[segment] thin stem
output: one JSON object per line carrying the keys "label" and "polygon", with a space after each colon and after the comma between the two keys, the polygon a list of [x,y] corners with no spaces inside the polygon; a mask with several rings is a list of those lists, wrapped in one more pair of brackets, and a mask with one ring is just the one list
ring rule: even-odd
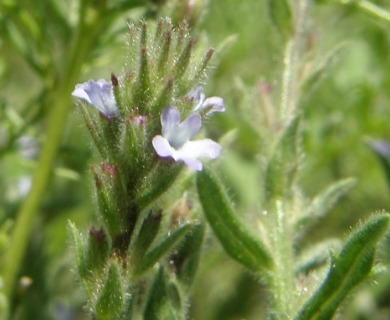
{"label": "thin stem", "polygon": [[33,187],[19,211],[17,215],[15,226],[7,253],[5,258],[3,267],[4,287],[4,293],[10,302],[11,300],[16,280],[27,245],[30,234],[31,234],[38,211],[50,180],[54,163],[71,103],[71,97],[70,93],[74,84],[79,76],[83,64],[93,42],[93,37],[97,34],[89,30],[93,28],[93,25],[86,26],[83,22],[83,17],[81,17],[78,32],[75,37],[73,45],[70,49],[69,58],[63,77],[49,99],[50,103],[55,107],[49,116],[49,126],[47,132],[47,139],[44,146],[33,177]]}
{"label": "thin stem", "polygon": [[380,18],[388,23],[390,23],[390,12],[366,0],[361,0],[357,2],[357,6],[365,12],[376,18]]}
{"label": "thin stem", "polygon": [[294,114],[297,108],[297,103],[299,99],[299,89],[297,85],[299,83],[298,79],[299,59],[302,41],[304,36],[306,22],[306,18],[308,6],[308,0],[300,0],[296,2],[295,27],[295,31],[292,37],[286,45],[284,57],[284,69],[282,77],[282,89],[280,105],[280,120],[287,119]]}
{"label": "thin stem", "polygon": [[295,67],[294,60],[295,62],[295,47],[293,39],[291,39],[286,46],[284,58],[284,69],[282,81],[282,91],[280,107],[280,113],[281,111],[280,118],[286,118],[290,111],[293,107],[293,100],[295,100],[294,96],[294,82],[292,78],[294,74],[293,70]]}
{"label": "thin stem", "polygon": [[291,245],[291,233],[288,224],[288,219],[281,201],[277,201],[275,208],[276,210],[273,231],[273,249],[275,261],[275,268],[271,282],[273,293],[273,298],[275,314],[275,319],[286,320],[291,319],[294,312],[294,296],[294,274],[292,266],[293,264],[293,249]]}
{"label": "thin stem", "polygon": [[[292,235],[289,223],[289,218],[286,211],[289,206],[287,195],[283,201],[277,201],[274,205],[275,213],[271,221],[272,225],[272,249],[274,253],[275,263],[275,269],[270,275],[270,285],[273,296],[274,310],[273,319],[284,320],[292,319],[295,312],[297,301],[295,290],[295,280],[293,266],[293,246]],[[307,15],[309,0],[294,0],[295,25],[294,33],[286,44],[284,55],[284,68],[282,76],[282,86],[279,113],[279,122],[287,121],[293,116],[298,113],[298,106],[300,94],[298,84],[300,69],[302,43],[305,35]]]}

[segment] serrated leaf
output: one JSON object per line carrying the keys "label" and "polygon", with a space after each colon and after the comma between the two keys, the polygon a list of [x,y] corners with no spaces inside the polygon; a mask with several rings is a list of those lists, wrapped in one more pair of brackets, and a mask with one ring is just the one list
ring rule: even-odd
{"label": "serrated leaf", "polygon": [[295,319],[298,320],[320,320],[330,319],[334,314],[341,303],[352,290],[356,286],[367,279],[374,263],[377,243],[381,240],[388,229],[390,218],[389,214],[383,214],[374,216],[351,235],[339,254],[332,259],[328,274],[322,285],[304,305]]}
{"label": "serrated leaf", "polygon": [[147,252],[143,258],[137,266],[135,266],[134,274],[138,275],[146,271],[152,267],[161,259],[169,253],[187,234],[191,232],[196,225],[195,223],[187,223],[180,226],[173,231],[168,234],[166,238],[148,252]]}
{"label": "serrated leaf", "polygon": [[271,256],[264,244],[240,221],[225,193],[222,186],[209,169],[205,168],[197,174],[197,186],[199,197],[201,203],[206,217],[211,227],[227,253],[234,259],[242,264],[252,271],[258,272],[273,268],[273,261]]}

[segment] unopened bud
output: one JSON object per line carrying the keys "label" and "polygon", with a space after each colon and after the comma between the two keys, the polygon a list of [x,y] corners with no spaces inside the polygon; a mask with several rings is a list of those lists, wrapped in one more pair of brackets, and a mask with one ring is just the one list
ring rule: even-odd
{"label": "unopened bud", "polygon": [[101,166],[103,173],[104,173],[112,177],[116,177],[118,174],[118,167],[114,164],[106,163],[102,163]]}
{"label": "unopened bud", "polygon": [[118,87],[119,84],[117,76],[113,73],[111,73],[111,80],[112,84],[114,87]]}

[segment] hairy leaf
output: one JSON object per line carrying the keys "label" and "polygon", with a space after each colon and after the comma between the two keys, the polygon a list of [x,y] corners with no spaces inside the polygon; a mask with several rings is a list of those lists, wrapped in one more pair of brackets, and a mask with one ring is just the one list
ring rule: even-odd
{"label": "hairy leaf", "polygon": [[171,251],[186,235],[193,231],[193,230],[197,224],[195,223],[187,223],[180,226],[173,231],[161,242],[153,248],[147,252],[139,264],[135,268],[134,274],[138,275],[148,270]]}
{"label": "hairy leaf", "polygon": [[304,305],[296,318],[297,320],[322,319],[330,319],[334,314],[341,303],[355,286],[366,280],[374,264],[376,247],[378,242],[382,239],[388,228],[390,216],[387,214],[382,214],[373,217],[352,234],[338,255],[333,257],[331,262],[329,271],[327,276],[323,283],[310,299]]}
{"label": "hairy leaf", "polygon": [[212,228],[215,234],[228,254],[233,258],[245,266],[252,271],[257,272],[273,268],[273,260],[266,247],[259,238],[254,235],[238,217],[234,211],[232,206],[220,183],[207,167],[205,169],[197,174],[197,185],[199,197],[206,217]]}

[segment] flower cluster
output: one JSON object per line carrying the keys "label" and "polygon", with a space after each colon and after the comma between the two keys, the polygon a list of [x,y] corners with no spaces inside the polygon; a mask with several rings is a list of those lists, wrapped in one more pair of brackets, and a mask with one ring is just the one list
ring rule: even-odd
{"label": "flower cluster", "polygon": [[[219,97],[214,97],[206,98],[202,88],[198,87],[188,94],[187,98],[192,101],[194,106],[191,114],[182,122],[180,112],[178,108],[174,106],[168,106],[162,111],[161,118],[161,135],[157,135],[153,137],[152,142],[154,149],[159,156],[164,158],[168,157],[177,162],[183,162],[191,168],[200,171],[203,167],[202,162],[198,159],[203,157],[214,159],[218,157],[221,151],[221,146],[211,139],[193,140],[194,136],[200,131],[202,124],[202,119],[201,114],[209,115],[215,112],[221,112],[225,111],[223,99]],[[75,89],[72,94],[73,96],[84,100],[95,107],[105,119],[110,119],[119,115],[119,111],[112,85],[103,79],[96,81],[90,80],[84,83],[76,85]]]}
{"label": "flower cluster", "polygon": [[[91,168],[96,194],[97,215],[100,226],[91,230],[86,239],[74,226],[70,226],[74,243],[79,274],[88,295],[88,307],[97,319],[125,319],[142,318],[134,315],[133,294],[143,298],[136,302],[140,310],[155,309],[149,306],[163,296],[171,296],[164,288],[169,288],[170,292],[173,284],[161,285],[159,281],[140,280],[149,271],[147,278],[163,279],[162,272],[168,274],[167,279],[176,278],[174,291],[183,294],[193,280],[194,270],[198,263],[193,252],[201,249],[204,226],[189,214],[178,221],[171,210],[162,208],[160,199],[174,184],[185,165],[196,171],[203,170],[203,158],[216,159],[220,154],[222,148],[218,143],[207,138],[201,139],[195,138],[202,128],[202,120],[216,112],[223,112],[225,108],[223,98],[206,96],[198,84],[204,82],[209,62],[213,54],[213,49],[204,52],[198,46],[200,42],[191,37],[186,22],[176,26],[168,19],[162,19],[150,28],[145,21],[138,25],[129,24],[129,55],[124,72],[121,76],[111,75],[111,81],[101,80],[92,80],[76,85],[72,95],[79,100],[79,108],[92,139],[97,162]],[[167,259],[180,262],[172,268],[165,268]],[[162,223],[163,215],[168,216],[165,220],[172,223]],[[157,282],[163,291],[153,288]],[[155,274],[157,264],[161,265]]]}

